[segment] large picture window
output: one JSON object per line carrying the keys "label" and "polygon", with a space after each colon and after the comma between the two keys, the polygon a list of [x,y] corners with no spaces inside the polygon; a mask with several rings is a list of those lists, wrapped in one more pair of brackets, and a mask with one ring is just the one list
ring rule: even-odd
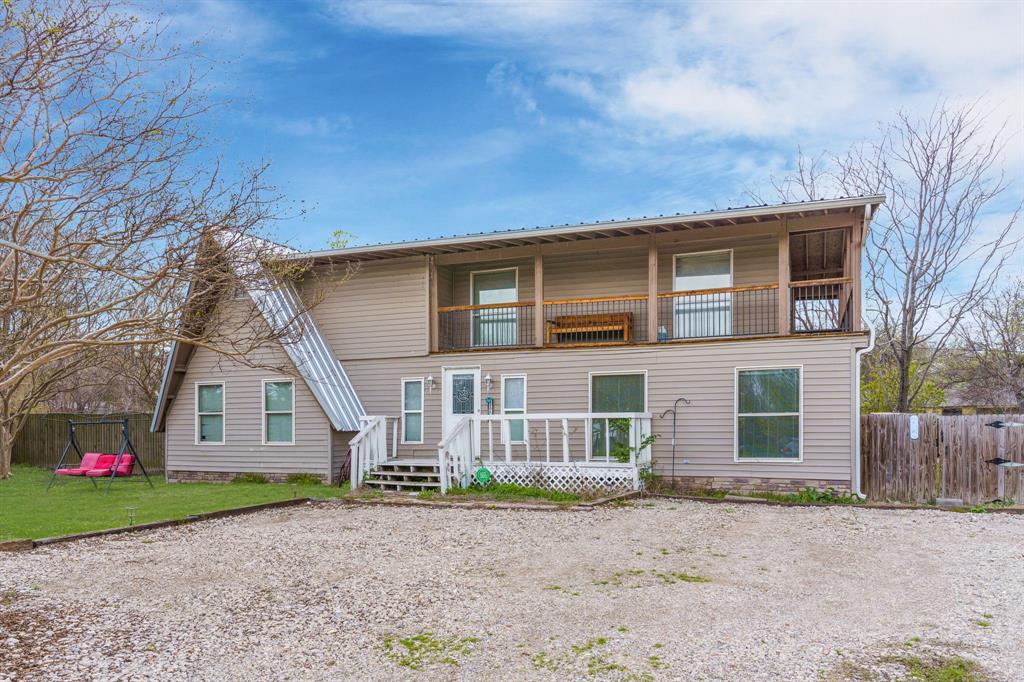
{"label": "large picture window", "polygon": [[402,379],[402,442],[408,444],[416,444],[423,443],[423,379]]}
{"label": "large picture window", "polygon": [[[720,292],[676,297],[674,314],[675,338],[694,338],[727,336],[731,334],[732,324],[731,292]],[[699,291],[732,287],[732,250],[677,255],[674,260],[673,287],[676,292]]]}
{"label": "large picture window", "polygon": [[196,444],[219,445],[224,443],[224,383],[216,383],[196,384]]}
{"label": "large picture window", "polygon": [[[591,374],[591,411],[598,413],[641,413],[646,411],[646,373],[624,373],[620,374]],[[591,444],[593,457],[598,458],[608,457],[628,460],[629,448],[634,441],[634,420],[624,419],[599,418],[592,421]]]}
{"label": "large picture window", "polygon": [[[502,413],[507,414],[526,414],[526,376],[502,376]],[[512,443],[525,443],[525,424],[523,419],[517,419],[508,421],[508,434],[502,437],[508,437]]]}
{"label": "large picture window", "polygon": [[801,412],[802,404],[802,390],[801,369],[797,367],[763,368],[738,369],[736,376],[736,460],[800,460],[802,456]]}
{"label": "large picture window", "polygon": [[[472,310],[472,341],[474,346],[484,347],[503,346],[512,346],[518,344],[518,311],[515,306]],[[471,273],[472,305],[490,305],[518,302],[518,269],[512,268],[500,270],[475,272]]]}
{"label": "large picture window", "polygon": [[294,444],[294,382],[290,380],[265,380],[263,384],[264,402],[264,444]]}

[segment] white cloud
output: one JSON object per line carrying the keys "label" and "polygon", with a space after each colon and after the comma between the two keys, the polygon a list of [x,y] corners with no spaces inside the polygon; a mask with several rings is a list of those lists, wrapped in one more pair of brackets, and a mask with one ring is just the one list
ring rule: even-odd
{"label": "white cloud", "polygon": [[517,102],[520,109],[528,113],[538,113],[538,107],[537,101],[531,90],[526,84],[522,76],[513,64],[503,61],[497,63],[488,73],[487,82],[496,92],[509,96]]}
{"label": "white cloud", "polygon": [[[842,144],[872,132],[875,121],[889,119],[897,108],[916,110],[943,96],[952,100],[985,97],[996,107],[996,119],[1008,119],[1018,130],[1024,117],[1024,61],[1022,5],[1015,3],[819,3],[739,2],[637,5],[584,2],[370,2],[358,0],[329,7],[336,20],[383,31],[453,38],[467,45],[508,50],[519,66],[535,70],[548,87],[577,98],[610,123],[649,128],[651,133],[676,138],[698,135],[765,138],[794,142]],[[544,107],[542,94],[531,91],[533,106]]]}
{"label": "white cloud", "polygon": [[282,134],[297,137],[325,138],[334,136],[352,128],[351,120],[347,117],[341,116],[328,117],[324,116],[311,116],[313,117],[279,118],[273,118],[265,122],[270,128]]}

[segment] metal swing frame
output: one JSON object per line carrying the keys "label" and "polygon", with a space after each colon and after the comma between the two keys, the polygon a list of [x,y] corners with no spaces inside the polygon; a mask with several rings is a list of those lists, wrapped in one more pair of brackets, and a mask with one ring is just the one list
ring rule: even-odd
{"label": "metal swing frame", "polygon": [[[130,438],[129,431],[129,419],[109,420],[83,421],[68,420],[68,440],[58,462],[53,471],[46,487],[47,493],[57,477],[57,470],[63,468],[67,458],[73,448],[77,454],[80,462],[84,459],[84,453],[77,439],[77,427],[112,425],[121,425],[121,439],[119,449],[103,494],[108,494],[114,479],[118,477],[117,473],[120,464],[125,454],[130,454],[134,457],[134,461],[140,468],[147,482],[151,488],[155,488]],[[92,483],[94,488],[98,488],[95,477],[87,477]],[[119,478],[128,478],[131,476],[122,476]]]}

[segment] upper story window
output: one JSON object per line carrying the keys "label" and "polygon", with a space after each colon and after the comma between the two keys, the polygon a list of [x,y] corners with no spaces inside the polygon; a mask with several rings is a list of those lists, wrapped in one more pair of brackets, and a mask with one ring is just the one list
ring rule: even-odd
{"label": "upper story window", "polygon": [[225,390],[223,381],[213,383],[202,383],[196,385],[196,444],[219,445],[224,443],[224,396]]}
{"label": "upper story window", "polygon": [[[518,310],[514,307],[496,307],[473,311],[472,328],[472,345],[485,347],[517,345],[518,339]],[[508,268],[498,270],[480,271],[471,273],[472,305],[488,305],[508,303],[516,303],[518,299],[518,268]]]}
{"label": "upper story window", "polygon": [[264,380],[263,387],[264,444],[294,444],[294,382],[290,380]]}
{"label": "upper story window", "polygon": [[802,456],[802,370],[798,367],[736,369],[736,460],[800,460]]}
{"label": "upper story window", "polygon": [[[732,332],[732,307],[731,292],[722,292],[676,297],[673,319],[675,338],[693,338],[727,336]],[[673,269],[673,289],[679,292],[726,288],[733,287],[733,253],[731,249],[715,251],[675,255]]]}

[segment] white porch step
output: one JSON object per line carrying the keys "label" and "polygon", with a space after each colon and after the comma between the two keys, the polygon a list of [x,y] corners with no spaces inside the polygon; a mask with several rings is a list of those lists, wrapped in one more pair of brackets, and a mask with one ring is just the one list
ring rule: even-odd
{"label": "white porch step", "polygon": [[419,490],[433,488],[440,488],[440,475],[437,460],[433,459],[391,459],[371,470],[364,484],[369,487],[384,490],[400,491],[404,489],[411,490]]}

